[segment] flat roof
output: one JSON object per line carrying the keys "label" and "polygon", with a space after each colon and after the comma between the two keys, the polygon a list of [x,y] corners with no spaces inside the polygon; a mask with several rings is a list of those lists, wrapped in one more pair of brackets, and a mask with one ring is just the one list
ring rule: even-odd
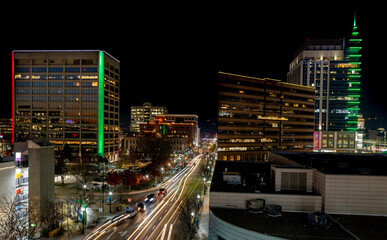
{"label": "flat roof", "polygon": [[[342,240],[349,239],[354,239],[336,223],[328,218],[328,227],[317,227],[308,225],[308,213],[290,212],[282,212],[282,216],[278,217],[271,217],[264,213],[252,213],[246,210],[242,209],[216,208],[210,208],[210,210],[214,215],[231,224],[250,230],[261,233],[286,239],[298,240],[309,239],[318,239],[327,240],[338,239]],[[335,220],[362,240],[383,239],[387,236],[387,218],[379,216],[342,215],[331,215]]]}
{"label": "flat roof", "polygon": [[[267,162],[231,161],[225,161],[217,160],[216,162],[212,180],[211,185],[211,191],[226,192],[244,192],[253,193],[258,190],[261,192],[274,192],[274,186],[270,185],[270,174],[271,164]],[[223,180],[224,172],[231,173],[235,174],[236,173],[241,176],[241,184],[229,184]],[[265,186],[260,186],[260,182],[257,181],[258,176],[264,180]]]}
{"label": "flat roof", "polygon": [[120,61],[107,52],[103,50],[14,50],[11,52],[16,53],[36,53],[45,52],[49,53],[54,52],[101,52],[101,51],[103,52],[116,61],[120,63]]}
{"label": "flat roof", "polygon": [[326,174],[370,175],[383,176],[387,176],[387,154],[366,154],[344,153],[328,153],[306,152],[271,152],[273,153],[282,156],[295,163],[298,164],[315,169]]}

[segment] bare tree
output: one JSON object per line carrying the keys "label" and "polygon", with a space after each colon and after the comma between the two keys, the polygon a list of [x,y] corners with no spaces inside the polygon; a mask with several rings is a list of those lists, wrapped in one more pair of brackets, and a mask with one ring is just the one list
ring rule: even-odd
{"label": "bare tree", "polygon": [[0,196],[0,239],[8,239],[12,240],[21,239],[32,239],[36,236],[40,234],[45,226],[45,223],[41,219],[38,202],[34,201],[26,202],[19,202],[18,197],[11,194]]}
{"label": "bare tree", "polygon": [[195,205],[192,198],[188,198],[188,196],[185,196],[187,197],[183,198],[187,200],[181,204],[180,207],[180,213],[179,217],[181,220],[182,226],[184,229],[183,231],[179,231],[183,234],[188,234],[188,236],[184,235],[180,237],[185,239],[188,237],[188,239],[192,239],[195,235],[196,231],[196,227],[193,223],[196,216],[197,219],[197,214],[196,210]]}
{"label": "bare tree", "polygon": [[0,196],[0,239],[8,239],[12,240],[21,239],[32,239],[40,236],[45,232],[47,233],[59,227],[59,223],[62,218],[62,214],[60,203],[46,203],[41,205],[39,200],[30,199],[29,201],[19,201],[18,196],[8,193]]}

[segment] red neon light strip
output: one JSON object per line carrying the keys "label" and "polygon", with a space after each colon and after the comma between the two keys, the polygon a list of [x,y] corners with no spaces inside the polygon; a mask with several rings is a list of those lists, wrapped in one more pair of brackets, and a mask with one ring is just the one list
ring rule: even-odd
{"label": "red neon light strip", "polygon": [[14,97],[15,91],[15,74],[14,57],[14,52],[12,52],[12,144],[14,144],[15,138],[15,101],[15,95]]}

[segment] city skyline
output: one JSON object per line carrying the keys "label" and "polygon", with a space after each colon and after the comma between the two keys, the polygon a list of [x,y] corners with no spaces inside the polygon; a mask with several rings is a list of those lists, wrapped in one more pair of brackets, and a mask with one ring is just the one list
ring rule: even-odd
{"label": "city skyline", "polygon": [[[100,49],[108,52],[121,61],[122,70],[121,103],[121,125],[128,126],[130,121],[130,106],[136,106],[148,101],[155,105],[166,106],[171,112],[197,114],[201,122],[210,119],[215,119],[217,115],[217,84],[220,71],[262,78],[272,78],[284,81],[293,55],[306,39],[339,38],[350,33],[353,21],[353,15],[356,10],[358,30],[363,37],[363,60],[364,64],[360,110],[366,118],[375,116],[385,118],[387,114],[382,110],[387,106],[383,101],[383,90],[380,86],[378,69],[382,69],[382,64],[375,58],[382,55],[381,43],[378,26],[382,17],[380,10],[376,9],[371,12],[367,5],[353,6],[339,5],[334,8],[311,6],[309,12],[295,6],[278,9],[271,5],[267,11],[260,9],[237,8],[233,11],[223,6],[218,9],[185,8],[178,12],[156,10],[152,8],[126,16],[120,10],[110,25],[108,20],[113,14],[107,14],[103,25],[96,24],[94,20],[87,24],[86,28],[74,27],[78,22],[73,19],[67,21],[59,20],[47,23],[44,16],[34,16],[33,24],[43,22],[47,26],[42,37],[35,28],[26,28],[20,33],[14,29],[15,25],[6,26],[7,37],[1,51],[1,63],[5,89],[9,90],[6,94],[0,110],[2,114],[11,113],[11,50],[30,49]],[[59,25],[61,30],[59,36],[57,30]],[[26,39],[22,36],[31,36]]]}

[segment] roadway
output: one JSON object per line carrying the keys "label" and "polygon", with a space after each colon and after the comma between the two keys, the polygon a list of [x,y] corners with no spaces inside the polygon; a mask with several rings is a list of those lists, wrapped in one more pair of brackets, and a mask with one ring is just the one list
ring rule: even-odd
{"label": "roadway", "polygon": [[199,169],[198,167],[203,155],[199,155],[192,160],[190,165],[183,169],[170,179],[158,187],[158,189],[144,192],[142,198],[140,194],[135,194],[140,197],[132,200],[142,201],[140,199],[145,199],[147,194],[152,193],[157,194],[159,188],[164,188],[168,191],[165,197],[157,197],[153,203],[146,203],[146,212],[138,211],[135,217],[127,218],[123,215],[118,216],[114,221],[110,220],[100,225],[96,228],[84,239],[88,240],[95,239],[99,239],[110,240],[115,239],[138,240],[142,239],[147,240],[155,239],[160,240],[170,240],[174,238],[172,233],[175,229],[174,226],[176,223],[180,210],[179,206],[183,204],[185,196],[183,192],[187,191],[186,184],[192,174]]}

